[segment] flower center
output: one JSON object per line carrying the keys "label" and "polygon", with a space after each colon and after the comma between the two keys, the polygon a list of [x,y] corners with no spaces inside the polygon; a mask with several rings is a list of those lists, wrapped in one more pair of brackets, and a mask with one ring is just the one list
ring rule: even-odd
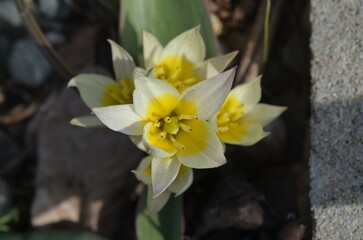
{"label": "flower center", "polygon": [[128,77],[129,78],[122,79],[117,82],[112,83],[108,85],[105,89],[103,93],[103,106],[107,106],[121,104],[129,104],[133,102],[133,100],[132,95],[135,88],[134,83],[132,79]]}
{"label": "flower center", "polygon": [[182,56],[170,56],[165,58],[158,63],[154,65],[155,72],[155,76],[157,79],[164,80],[170,83],[181,92],[185,90],[186,88],[191,86],[197,83],[201,80],[199,75],[195,73],[195,68],[194,64]]}
{"label": "flower center", "polygon": [[217,115],[217,120],[218,132],[221,133],[225,133],[229,131],[231,127],[241,125],[241,121],[243,116],[243,106],[235,97],[231,96],[229,96],[224,103],[219,111]]}
{"label": "flower center", "polygon": [[167,116],[161,119],[156,120],[153,124],[153,126],[159,130],[159,136],[158,136],[160,140],[168,140],[177,148],[181,150],[185,150],[185,146],[182,143],[178,142],[175,138],[176,136],[179,132],[181,130],[185,132],[190,133],[193,131],[192,127],[188,125],[188,121],[192,120],[196,120],[199,118],[193,115],[179,114],[181,115],[175,116]]}

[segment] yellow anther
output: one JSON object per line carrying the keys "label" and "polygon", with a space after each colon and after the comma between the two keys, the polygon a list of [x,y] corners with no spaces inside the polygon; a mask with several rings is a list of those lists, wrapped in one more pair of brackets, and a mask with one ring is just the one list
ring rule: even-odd
{"label": "yellow anther", "polygon": [[218,125],[222,125],[230,122],[230,118],[228,113],[224,112],[223,114],[218,114],[217,120],[218,124]]}
{"label": "yellow anther", "polygon": [[163,139],[165,138],[167,134],[166,131],[162,131],[160,134],[160,138]]}
{"label": "yellow anther", "polygon": [[174,81],[173,85],[177,88],[181,88],[185,86],[184,85],[182,81]]}
{"label": "yellow anther", "polygon": [[194,115],[185,114],[181,114],[177,117],[179,121],[180,120],[197,120],[198,118],[198,117]]}
{"label": "yellow anther", "polygon": [[161,124],[160,120],[156,120],[153,125],[156,127],[160,127],[161,125]]}
{"label": "yellow anther", "polygon": [[172,79],[177,79],[178,78],[181,71],[181,69],[178,65],[175,69],[175,70],[171,76]]}
{"label": "yellow anther", "polygon": [[179,125],[181,128],[183,130],[187,132],[192,132],[192,127],[189,126],[185,124],[181,123],[179,123]]}
{"label": "yellow anther", "polygon": [[185,149],[185,146],[181,143],[180,143],[171,135],[169,135],[170,139],[174,145],[175,146],[180,149],[183,150]]}
{"label": "yellow anther", "polygon": [[167,117],[164,118],[164,120],[166,123],[170,123],[171,119],[168,115]]}
{"label": "yellow anther", "polygon": [[183,80],[183,82],[184,84],[189,85],[195,83],[197,80],[198,79],[194,77],[190,77]]}
{"label": "yellow anther", "polygon": [[222,133],[228,132],[230,129],[228,126],[221,126],[223,127],[218,127],[218,131]]}

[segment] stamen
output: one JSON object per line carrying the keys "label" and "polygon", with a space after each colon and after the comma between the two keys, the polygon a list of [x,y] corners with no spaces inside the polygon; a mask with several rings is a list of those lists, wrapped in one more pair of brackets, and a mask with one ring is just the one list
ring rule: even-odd
{"label": "stamen", "polygon": [[170,123],[171,119],[168,115],[167,117],[164,118],[164,121],[168,123]]}
{"label": "stamen", "polygon": [[197,120],[198,118],[198,117],[194,115],[185,114],[181,114],[177,117],[179,121],[180,120]]}
{"label": "stamen", "polygon": [[231,119],[230,118],[228,114],[229,113],[224,112],[223,114],[218,114],[217,120],[218,124],[218,125],[222,125],[230,122]]}
{"label": "stamen", "polygon": [[183,80],[183,82],[184,84],[189,85],[195,83],[197,80],[198,79],[194,77],[190,77]]}
{"label": "stamen", "polygon": [[223,127],[218,127],[218,131],[222,133],[228,132],[230,129],[228,126],[221,126]]}
{"label": "stamen", "polygon": [[119,103],[124,103],[124,101],[119,95],[114,92],[115,91],[110,90],[109,92],[108,90],[108,95],[112,98]]}
{"label": "stamen", "polygon": [[192,127],[189,126],[185,124],[181,123],[179,123],[179,125],[181,128],[183,130],[187,132],[192,132]]}
{"label": "stamen", "polygon": [[182,81],[174,81],[174,84],[173,84],[176,88],[180,88],[184,87],[184,85]]}
{"label": "stamen", "polygon": [[181,71],[181,69],[178,65],[175,69],[175,70],[171,76],[172,79],[177,79]]}
{"label": "stamen", "polygon": [[161,125],[161,124],[160,120],[156,120],[153,125],[155,126],[153,127],[160,127]]}
{"label": "stamen", "polygon": [[160,138],[162,139],[166,139],[165,138],[167,134],[166,131],[162,131],[160,134]]}
{"label": "stamen", "polygon": [[183,150],[185,149],[185,146],[181,143],[180,143],[171,135],[169,135],[170,139],[174,145],[175,146],[180,149]]}

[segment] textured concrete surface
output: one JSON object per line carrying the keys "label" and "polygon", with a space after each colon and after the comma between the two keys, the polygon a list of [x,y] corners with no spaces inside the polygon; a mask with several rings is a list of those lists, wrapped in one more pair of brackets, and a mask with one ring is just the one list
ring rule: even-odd
{"label": "textured concrete surface", "polygon": [[318,0],[311,0],[311,17],[312,27],[311,46],[313,59],[311,67],[312,85],[311,155],[310,159],[311,189],[310,195],[314,221],[314,239],[343,240],[347,239],[362,240],[363,236],[363,0],[330,1]]}

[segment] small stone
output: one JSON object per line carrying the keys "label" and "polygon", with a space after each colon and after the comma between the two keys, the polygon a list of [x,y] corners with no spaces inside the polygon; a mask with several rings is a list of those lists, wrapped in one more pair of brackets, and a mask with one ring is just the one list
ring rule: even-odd
{"label": "small stone", "polygon": [[64,43],[66,39],[65,37],[62,33],[55,31],[50,31],[45,34],[47,38],[52,45],[60,45]]}
{"label": "small stone", "polygon": [[11,0],[1,0],[0,3],[0,30],[3,29],[7,29],[15,27],[18,27],[22,25],[22,20],[17,8],[15,1]]}
{"label": "small stone", "polygon": [[292,220],[287,223],[286,224],[282,229],[278,235],[278,240],[303,240],[304,238],[305,233],[306,229],[306,226],[302,224],[297,222],[296,220]]}
{"label": "small stone", "polygon": [[15,81],[23,85],[30,87],[35,87],[39,86],[44,83],[51,73],[52,72],[52,68],[50,64],[35,44],[29,39],[24,39],[15,43],[14,47],[10,55],[9,64],[8,68],[11,76]]}
{"label": "small stone", "polygon": [[69,7],[67,5],[64,0],[38,0],[38,9],[41,15],[43,15],[45,18],[57,20],[63,20],[67,18],[71,15],[71,11]]}

